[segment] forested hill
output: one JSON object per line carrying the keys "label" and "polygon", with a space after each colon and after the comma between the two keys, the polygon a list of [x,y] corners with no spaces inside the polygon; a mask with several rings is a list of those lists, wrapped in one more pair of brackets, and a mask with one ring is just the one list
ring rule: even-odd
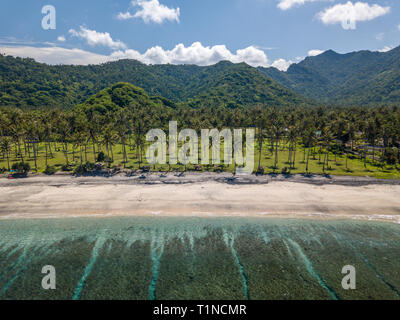
{"label": "forested hill", "polygon": [[39,107],[55,107],[70,108],[81,103],[101,90],[118,82],[126,82],[142,88],[151,96],[162,96],[176,103],[181,102],[188,103],[193,106],[252,106],[258,103],[277,106],[309,104],[313,102],[303,98],[290,89],[284,87],[262,73],[246,64],[233,64],[229,62],[221,62],[215,65],[207,67],[201,67],[193,65],[146,65],[134,60],[121,60],[100,65],[80,66],[61,65],[54,66],[38,63],[31,59],[23,59],[0,55],[0,106]]}
{"label": "forested hill", "polygon": [[339,54],[331,50],[314,57],[308,57],[300,63],[291,65],[286,73],[273,68],[258,68],[265,74],[285,86],[304,96],[326,103],[349,105],[365,105],[400,104],[400,46],[386,53],[380,52],[361,51],[345,54]]}
{"label": "forested hill", "polygon": [[147,94],[144,90],[129,83],[119,82],[102,90],[90,97],[83,103],[75,107],[75,110],[80,110],[86,113],[97,113],[103,115],[103,116],[117,111],[124,108],[138,108],[143,107],[147,110],[152,110],[152,112],[170,109],[168,110],[175,109],[177,105],[165,98],[156,96],[152,97]]}

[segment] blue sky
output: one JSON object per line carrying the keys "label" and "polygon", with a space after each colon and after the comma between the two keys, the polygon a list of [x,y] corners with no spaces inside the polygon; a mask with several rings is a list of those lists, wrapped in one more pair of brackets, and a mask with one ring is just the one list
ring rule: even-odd
{"label": "blue sky", "polygon": [[[96,63],[123,58],[134,58],[146,63],[193,63],[201,65],[212,64],[220,60],[244,61],[252,65],[274,66],[284,69],[292,62],[298,61],[309,55],[315,55],[329,48],[342,53],[360,50],[386,50],[400,45],[400,0],[353,1],[343,0],[135,0],[48,0],[44,1],[20,0],[2,0],[0,6],[0,52],[13,55],[33,57],[40,62],[85,64]],[[42,7],[50,4],[56,9],[56,30],[46,30],[42,29]]]}

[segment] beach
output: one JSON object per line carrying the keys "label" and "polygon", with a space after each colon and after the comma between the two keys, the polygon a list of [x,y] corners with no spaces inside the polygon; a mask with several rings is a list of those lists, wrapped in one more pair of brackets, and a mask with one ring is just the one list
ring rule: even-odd
{"label": "beach", "polygon": [[[398,181],[380,180],[365,177],[256,175],[237,177],[227,173],[167,173],[131,174],[122,173],[111,176],[34,175],[23,179],[0,179],[0,299],[71,299],[78,300],[106,299],[127,300],[214,299],[230,300],[313,299],[331,300],[342,299],[399,299],[400,291],[398,254],[399,250],[400,205]],[[50,263],[57,271],[57,290],[37,290],[43,276],[38,270]],[[357,267],[357,290],[345,290],[342,286],[342,269],[346,264]]]}
{"label": "beach", "polygon": [[229,174],[196,173],[182,174],[173,173],[163,174],[152,173],[145,175],[126,176],[122,174],[110,177],[75,177],[70,175],[38,176],[14,180],[0,179],[0,219],[87,217],[148,217],[152,216],[171,217],[250,217],[312,219],[349,219],[383,221],[400,223],[400,183],[395,180],[381,180],[358,177],[290,176],[250,176],[236,177]]}

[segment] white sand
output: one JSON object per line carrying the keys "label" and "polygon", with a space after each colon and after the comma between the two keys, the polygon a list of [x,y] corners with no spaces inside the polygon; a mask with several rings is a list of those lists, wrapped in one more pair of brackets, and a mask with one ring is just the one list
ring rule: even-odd
{"label": "white sand", "polygon": [[88,216],[92,217],[115,216],[194,216],[203,217],[226,216],[243,216],[293,218],[356,219],[381,220],[400,223],[400,185],[369,185],[365,186],[319,185],[291,182],[271,182],[267,184],[253,184],[235,185],[213,181],[184,184],[130,184],[118,182],[112,183],[95,183],[91,184],[69,183],[57,185],[50,179],[33,183],[0,182],[0,219],[66,217]]}

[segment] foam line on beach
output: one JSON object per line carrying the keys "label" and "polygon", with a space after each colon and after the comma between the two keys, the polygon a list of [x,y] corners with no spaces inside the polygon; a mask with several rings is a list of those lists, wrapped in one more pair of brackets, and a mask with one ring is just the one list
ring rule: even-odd
{"label": "foam line on beach", "polygon": [[334,290],[330,288],[320,275],[316,272],[311,262],[303,251],[298,243],[293,240],[289,238],[287,239],[299,255],[303,261],[305,265],[308,272],[317,280],[321,287],[328,291],[334,301],[339,299],[337,295],[334,291]]}
{"label": "foam line on beach", "polygon": [[259,232],[261,236],[261,237],[265,244],[268,244],[270,241],[270,239],[265,231],[261,226]]}
{"label": "foam line on beach", "polygon": [[156,287],[159,275],[159,269],[160,261],[162,257],[164,250],[164,235],[162,231],[161,234],[157,235],[157,231],[155,231],[152,236],[151,247],[151,258],[153,262],[153,266],[152,270],[153,274],[149,287],[149,296],[150,300],[156,300]]}
{"label": "foam line on beach", "polygon": [[22,266],[8,281],[4,286],[0,292],[0,296],[4,295],[5,293],[19,276],[26,270],[33,258],[37,256],[37,251],[39,251],[38,254],[47,248],[47,246],[45,246],[41,248],[37,247],[34,247],[30,255],[24,255],[24,259],[25,261]]}
{"label": "foam line on beach", "polygon": [[243,291],[246,298],[247,299],[249,299],[248,284],[247,285],[248,280],[244,270],[244,268],[238,256],[236,249],[234,247],[234,243],[235,239],[233,233],[228,233],[224,228],[223,230],[223,238],[226,245],[231,251],[235,261],[238,267],[240,275],[242,280],[243,286]]}
{"label": "foam line on beach", "polygon": [[365,264],[365,265],[373,271],[376,275],[379,280],[383,283],[393,292],[398,296],[400,297],[400,290],[398,290],[395,286],[385,279],[385,278],[369,260],[360,250],[356,248],[350,240],[344,238],[343,236],[336,234],[335,238],[339,243],[339,239],[346,242],[360,258]]}
{"label": "foam line on beach", "polygon": [[289,256],[293,259],[293,254],[286,240],[282,238],[282,240],[288,252]]}
{"label": "foam line on beach", "polygon": [[0,274],[0,281],[10,272],[17,268],[22,264],[26,257],[33,240],[33,236],[29,236],[20,243],[19,243],[16,248],[15,248],[7,255],[6,260],[7,260],[15,253],[19,250],[23,250],[22,251],[15,263],[13,263]]}
{"label": "foam line on beach", "polygon": [[92,250],[92,254],[89,262],[85,269],[84,273],[74,291],[74,293],[72,299],[75,300],[79,300],[87,278],[90,274],[96,261],[100,251],[104,244],[106,240],[107,239],[103,236],[105,235],[100,235],[97,239],[95,244]]}
{"label": "foam line on beach", "polygon": [[364,256],[360,251],[359,254],[361,258],[368,267],[376,274],[379,279],[395,293],[400,297],[400,291],[393,285],[388,281],[385,278],[376,268],[368,259],[366,256]]}
{"label": "foam line on beach", "polygon": [[21,247],[17,245],[17,246],[10,251],[7,255],[5,259],[6,261],[13,255],[18,251],[21,250]]}

